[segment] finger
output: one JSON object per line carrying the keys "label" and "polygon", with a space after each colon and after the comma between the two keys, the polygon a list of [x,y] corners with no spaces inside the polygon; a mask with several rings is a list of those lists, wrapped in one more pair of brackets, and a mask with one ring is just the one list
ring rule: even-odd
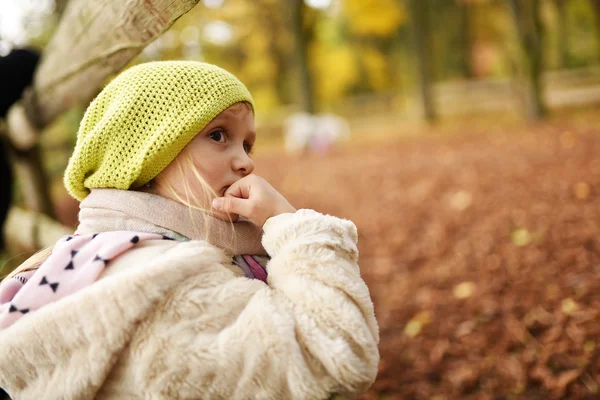
{"label": "finger", "polygon": [[246,199],[248,198],[248,195],[244,196],[244,191],[239,183],[238,184],[239,181],[234,182],[229,188],[228,187],[224,194],[224,197],[228,197],[232,196],[237,198]]}
{"label": "finger", "polygon": [[225,192],[225,196],[233,196],[238,198],[247,199],[249,198],[252,184],[252,175],[249,175],[240,179],[232,184]]}
{"label": "finger", "polygon": [[237,214],[243,216],[247,218],[249,214],[250,206],[249,200],[244,199],[231,196],[225,197],[219,197],[214,199],[212,203],[215,210],[222,211],[231,214]]}

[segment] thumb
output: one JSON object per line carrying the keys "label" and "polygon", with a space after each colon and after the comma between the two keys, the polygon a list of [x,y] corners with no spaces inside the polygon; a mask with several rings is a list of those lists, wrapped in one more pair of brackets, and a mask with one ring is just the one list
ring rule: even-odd
{"label": "thumb", "polygon": [[235,197],[231,196],[225,197],[220,197],[213,199],[212,205],[215,210],[222,211],[231,214],[237,214],[242,216],[247,217],[249,205],[247,204],[248,200]]}

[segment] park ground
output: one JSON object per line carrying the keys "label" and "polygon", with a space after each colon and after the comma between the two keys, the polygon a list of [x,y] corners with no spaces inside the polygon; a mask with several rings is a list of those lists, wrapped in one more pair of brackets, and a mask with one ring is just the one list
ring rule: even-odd
{"label": "park ground", "polygon": [[268,154],[257,155],[257,171],[285,194],[295,206],[310,208],[353,220],[359,229],[360,270],[370,289],[380,327],[381,360],[378,379],[363,399],[600,399],[600,118],[589,112],[530,125],[510,122],[497,127],[492,119],[482,123],[463,121],[458,125],[446,124],[444,128],[415,128],[384,140],[374,132],[371,140],[368,133],[327,155],[287,156]]}

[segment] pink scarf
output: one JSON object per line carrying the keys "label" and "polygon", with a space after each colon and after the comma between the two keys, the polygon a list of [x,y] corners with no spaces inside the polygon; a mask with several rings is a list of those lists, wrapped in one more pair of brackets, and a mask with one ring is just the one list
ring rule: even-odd
{"label": "pink scarf", "polygon": [[[267,273],[265,267],[269,258],[261,244],[262,230],[248,221],[236,222],[234,230],[231,224],[213,218],[168,199],[145,193],[113,189],[95,189],[80,205],[80,223],[75,236],[65,236],[57,242],[50,257],[36,270],[20,273],[0,283],[0,330],[10,326],[24,315],[65,297],[82,289],[96,281],[109,261],[123,253],[140,241],[149,240],[206,240],[232,256],[233,263],[243,270],[246,277],[267,282]],[[208,233],[203,228],[208,219],[212,228]]]}
{"label": "pink scarf", "polygon": [[169,239],[159,234],[124,231],[114,231],[104,233],[69,236],[64,237],[57,242],[50,257],[36,270],[20,273],[0,283],[0,329],[4,329],[20,319],[23,315],[36,310],[47,304],[57,301],[87,286],[96,281],[108,262],[143,240],[154,240]]}

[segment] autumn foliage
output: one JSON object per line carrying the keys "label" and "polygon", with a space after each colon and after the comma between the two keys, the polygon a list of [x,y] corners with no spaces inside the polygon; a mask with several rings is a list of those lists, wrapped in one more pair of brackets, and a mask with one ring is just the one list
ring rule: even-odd
{"label": "autumn foliage", "polygon": [[424,137],[384,144],[350,148],[326,158],[316,156],[291,161],[275,156],[258,160],[259,170],[300,207],[309,207],[353,219],[359,228],[360,269],[371,290],[381,331],[381,361],[379,377],[364,399],[591,399],[600,397],[600,256],[598,192],[600,185],[600,139],[594,126],[557,123],[491,134],[492,129],[460,135]]}

